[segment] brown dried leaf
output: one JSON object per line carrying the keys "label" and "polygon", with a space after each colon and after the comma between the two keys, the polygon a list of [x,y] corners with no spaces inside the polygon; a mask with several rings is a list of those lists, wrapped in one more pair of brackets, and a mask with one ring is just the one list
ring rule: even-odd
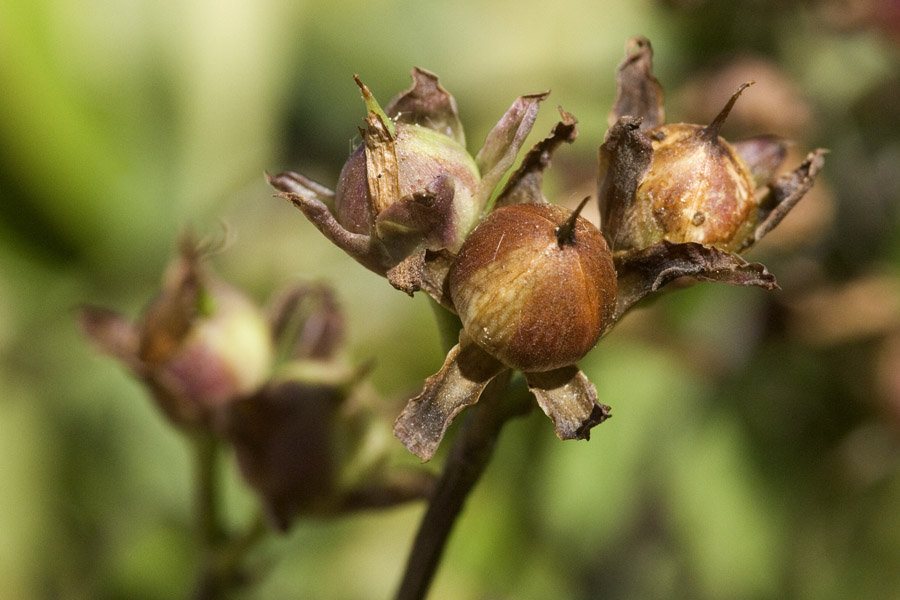
{"label": "brown dried leaf", "polygon": [[816,177],[824,164],[824,156],[828,150],[818,149],[809,154],[801,165],[796,170],[780,177],[770,185],[770,195],[760,207],[760,213],[761,221],[754,232],[754,236],[747,243],[745,249],[750,247],[761,239],[770,231],[775,228],[800,199],[812,188]]}
{"label": "brown dried leaf", "polygon": [[596,388],[576,365],[572,365],[551,371],[535,373],[525,373],[526,380],[540,407],[554,422],[556,435],[562,440],[573,439],[589,439],[591,428],[611,417],[610,407],[599,403]]}
{"label": "brown dried leaf", "polygon": [[477,402],[483,390],[492,379],[507,368],[489,355],[461,331],[459,344],[450,350],[440,371],[427,378],[422,392],[410,400],[394,424],[394,434],[411,452],[426,462],[431,459],[451,422],[463,409]]}
{"label": "brown dried leaf", "polygon": [[465,139],[462,125],[459,119],[456,103],[452,95],[441,86],[436,75],[426,70],[416,67],[411,74],[413,81],[412,87],[396,96],[385,109],[386,114],[397,123],[413,124],[429,128],[455,139],[460,145],[465,146]]}
{"label": "brown dried leaf", "polygon": [[760,263],[748,263],[738,255],[696,243],[678,244],[663,240],[641,251],[628,253],[616,258],[618,278],[618,294],[615,321],[638,301],[679,277],[688,276],[700,281],[718,282],[741,286],[758,286],[770,291],[777,288],[774,277]]}
{"label": "brown dried leaf", "polygon": [[611,127],[623,117],[628,116],[641,119],[641,127],[646,130],[663,124],[665,120],[662,88],[652,71],[653,50],[648,39],[641,37],[635,37],[628,41],[626,48],[626,57],[618,67],[617,76],[617,92],[615,101],[608,117],[608,126]]}
{"label": "brown dried leaf", "polygon": [[552,154],[562,143],[573,143],[577,136],[577,120],[572,114],[565,112],[560,106],[561,121],[556,124],[550,134],[534,146],[523,159],[519,167],[512,175],[495,203],[495,207],[521,203],[538,203],[547,202],[542,192],[543,171],[549,167]]}
{"label": "brown dried leaf", "polygon": [[640,118],[626,116],[619,119],[606,134],[606,138],[599,150],[599,176],[598,195],[601,219],[601,228],[612,251],[616,251],[616,235],[633,203],[637,189],[650,167],[653,156],[652,144],[648,136],[642,131]]}

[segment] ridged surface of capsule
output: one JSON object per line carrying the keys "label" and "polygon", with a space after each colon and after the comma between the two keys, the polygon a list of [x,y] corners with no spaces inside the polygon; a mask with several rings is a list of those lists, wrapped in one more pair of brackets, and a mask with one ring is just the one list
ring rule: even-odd
{"label": "ridged surface of capsule", "polygon": [[496,209],[466,239],[449,274],[450,294],[467,334],[481,347],[508,366],[527,372],[540,372],[574,364],[591,349],[611,322],[615,307],[616,289],[615,271],[607,244],[597,228],[584,218],[578,217],[570,239],[559,241],[557,231],[573,214],[567,208],[548,204],[518,204]]}

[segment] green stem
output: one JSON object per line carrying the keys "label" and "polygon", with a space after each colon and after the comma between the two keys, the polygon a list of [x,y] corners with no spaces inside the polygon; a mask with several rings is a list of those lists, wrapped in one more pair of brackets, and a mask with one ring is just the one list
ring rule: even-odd
{"label": "green stem", "polygon": [[220,449],[218,440],[210,434],[200,433],[194,437],[195,454],[196,508],[196,515],[198,530],[198,539],[201,551],[206,553],[214,549],[223,537],[220,512],[219,467],[219,453]]}
{"label": "green stem", "polygon": [[442,347],[445,353],[450,351],[459,341],[459,333],[462,328],[462,324],[458,316],[452,313],[430,297],[429,302],[435,316],[441,341]]}
{"label": "green stem", "polygon": [[220,466],[221,442],[212,435],[207,433],[198,433],[193,438],[195,458],[195,494],[198,547],[200,558],[200,568],[191,598],[195,600],[218,600],[225,597],[228,592],[244,583],[244,558],[268,533],[269,529],[263,517],[259,515],[242,535],[230,535],[225,532],[221,505]]}
{"label": "green stem", "polygon": [[194,469],[195,489],[195,513],[200,561],[201,565],[193,596],[193,600],[214,600],[220,597],[223,590],[214,565],[214,556],[223,537],[220,510],[219,473],[219,441],[213,436],[205,432],[198,432],[193,438],[195,461]]}

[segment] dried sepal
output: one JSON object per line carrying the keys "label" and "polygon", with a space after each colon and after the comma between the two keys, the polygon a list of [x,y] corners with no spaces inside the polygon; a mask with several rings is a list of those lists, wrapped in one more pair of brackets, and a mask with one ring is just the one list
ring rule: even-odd
{"label": "dried sepal", "polygon": [[269,177],[269,183],[274,187],[283,191],[275,196],[290,202],[303,213],[306,217],[327,239],[367,268],[379,274],[384,274],[387,264],[391,263],[391,257],[386,248],[370,235],[352,232],[339,223],[327,205],[314,197],[287,191],[282,188],[283,181],[280,176]]}
{"label": "dried sepal", "polygon": [[464,332],[460,332],[460,343],[449,352],[441,369],[434,375],[427,378],[422,392],[410,400],[394,424],[394,434],[410,451],[424,461],[431,459],[450,424],[463,409],[477,402],[482,392],[491,380],[507,368],[470,340]]}
{"label": "dried sepal", "polygon": [[608,131],[604,142],[599,149],[598,192],[602,229],[611,250],[615,253],[618,249],[617,233],[625,230],[633,207],[638,186],[650,168],[653,156],[652,144],[648,136],[641,128],[641,117],[622,116]]}
{"label": "dried sepal", "polygon": [[494,204],[495,208],[518,203],[542,203],[547,201],[542,192],[543,173],[550,165],[550,160],[554,151],[563,143],[573,143],[577,137],[577,120],[572,114],[565,112],[560,106],[559,110],[561,119],[554,127],[549,135],[534,146],[523,159],[519,167],[510,177],[506,185]]}
{"label": "dried sepal", "polygon": [[311,200],[325,205],[328,209],[333,210],[335,193],[334,191],[298,173],[291,171],[286,171],[275,175],[272,175],[267,172],[265,174],[268,184],[282,192],[311,199]]}
{"label": "dried sepal", "polygon": [[641,299],[679,277],[688,277],[701,281],[718,282],[741,286],[754,286],[769,290],[778,288],[774,277],[760,263],[749,263],[738,255],[697,243],[674,243],[663,240],[641,251],[629,253],[615,258],[618,279],[618,293],[615,320],[619,319],[625,312]]}
{"label": "dried sepal", "polygon": [[769,194],[760,207],[760,221],[754,232],[752,240],[748,240],[746,248],[750,247],[761,239],[770,231],[774,229],[803,196],[811,189],[817,176],[824,164],[824,156],[828,150],[818,149],[808,154],[801,165],[795,170],[780,177],[769,185]]}
{"label": "dried sepal", "polygon": [[763,135],[735,142],[731,145],[748,166],[752,177],[757,187],[763,186],[769,183],[778,171],[786,157],[788,145],[786,141],[779,137],[772,135]]}
{"label": "dried sepal", "polygon": [[328,360],[333,358],[344,339],[345,321],[333,291],[327,284],[302,284],[292,286],[281,291],[269,302],[267,313],[272,334],[284,358],[297,359]]}
{"label": "dried sepal", "polygon": [[525,378],[530,390],[535,396],[540,407],[554,423],[556,435],[562,440],[575,439],[590,439],[590,429],[603,422],[611,416],[609,407],[599,403],[595,386],[577,366],[571,365],[550,371],[534,373],[525,373]]}
{"label": "dried sepal", "polygon": [[[383,113],[370,109],[366,120],[367,126],[364,136],[367,178],[369,197],[371,203],[370,214],[374,217],[400,199],[399,168],[396,149],[394,128],[389,125],[390,120],[382,117]],[[364,91],[364,96],[368,96],[367,104],[374,101],[366,87],[356,79]]]}
{"label": "dried sepal", "polygon": [[455,185],[453,176],[444,172],[428,184],[425,188],[392,204],[378,214],[376,221],[377,234],[391,251],[401,257],[405,257],[424,249],[435,250],[458,246],[458,231],[452,203],[455,196]]}
{"label": "dried sepal", "polygon": [[455,254],[443,249],[435,252],[427,251],[425,255],[425,261],[421,289],[427,293],[439,304],[451,312],[456,313],[455,307],[450,296],[447,278],[451,267],[455,259]]}
{"label": "dried sepal", "polygon": [[409,89],[401,93],[390,102],[385,110],[388,116],[396,122],[430,128],[457,141],[460,145],[465,146],[465,138],[463,128],[459,118],[455,98],[442,87],[437,76],[429,71],[416,67],[412,71],[413,84]]}
{"label": "dried sepal", "polygon": [[82,330],[99,351],[121,361],[136,375],[143,376],[145,371],[143,363],[138,359],[138,352],[140,335],[136,326],[124,316],[116,312],[99,307],[89,306],[81,306],[76,313]]}
{"label": "dried sepal", "polygon": [[634,37],[626,44],[626,57],[619,65],[617,73],[617,94],[608,118],[608,126],[612,127],[623,116],[638,118],[643,129],[650,129],[665,122],[662,87],[653,74],[652,67],[653,50],[649,40],[643,37]]}
{"label": "dried sepal", "polygon": [[482,175],[482,183],[477,196],[477,204],[484,207],[492,194],[494,189],[512,165],[518,152],[532,128],[537,117],[540,102],[547,98],[548,92],[518,97],[488,135],[482,148],[474,159]]}

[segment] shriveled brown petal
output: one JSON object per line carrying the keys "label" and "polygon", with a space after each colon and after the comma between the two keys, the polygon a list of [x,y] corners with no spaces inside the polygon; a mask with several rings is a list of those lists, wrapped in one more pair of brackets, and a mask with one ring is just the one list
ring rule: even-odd
{"label": "shriveled brown petal", "polygon": [[599,176],[598,195],[601,219],[601,229],[612,251],[616,251],[616,239],[617,233],[634,201],[637,188],[649,169],[653,158],[653,151],[650,139],[641,129],[641,118],[626,116],[620,118],[607,133],[605,140],[599,150]]}
{"label": "shriveled brown petal", "polygon": [[368,235],[352,233],[343,227],[337,220],[325,204],[313,197],[283,192],[275,196],[288,200],[303,213],[312,224],[329,240],[365,267],[380,275],[384,275],[385,272],[394,262],[383,246],[375,239]]}
{"label": "shriveled brown petal", "polygon": [[150,365],[159,365],[168,360],[178,349],[198,315],[201,295],[212,283],[209,277],[205,275],[201,263],[201,255],[205,250],[190,233],[185,233],[179,241],[179,255],[175,262],[168,267],[164,280],[162,292],[148,308],[142,318],[140,329],[139,356],[142,361]]}
{"label": "shriveled brown petal", "polygon": [[443,173],[430,182],[425,189],[421,190],[394,203],[379,213],[376,220],[377,234],[389,252],[397,258],[405,257],[423,247],[432,250],[459,245],[454,203],[455,185],[452,175]]}
{"label": "shriveled brown petal", "polygon": [[626,57],[619,65],[617,73],[617,92],[615,101],[608,117],[608,126],[612,127],[621,117],[628,116],[642,119],[641,125],[642,129],[650,129],[663,124],[665,120],[662,88],[652,71],[652,63],[653,51],[649,40],[643,37],[636,37],[629,40],[626,46]]}
{"label": "shriveled brown petal", "polygon": [[160,371],[142,361],[139,356],[139,344],[140,334],[136,326],[117,313],[97,307],[86,306],[79,309],[78,318],[84,332],[100,351],[123,362],[133,375],[143,382],[152,394],[156,404],[173,424],[179,427],[192,427],[205,424],[205,415],[197,403],[188,400],[180,383],[164,371]]}
{"label": "shriveled brown petal", "polygon": [[272,332],[280,347],[285,348],[286,358],[326,360],[332,358],[343,340],[345,327],[344,318],[331,287],[324,284],[302,284],[293,286],[282,291],[271,301],[268,309],[269,321]]}
{"label": "shriveled brown petal", "polygon": [[787,151],[787,142],[781,138],[771,135],[764,135],[736,142],[732,145],[750,169],[751,174],[757,187],[763,186],[769,183],[776,173],[786,157]]}
{"label": "shriveled brown petal", "polygon": [[465,146],[465,139],[462,125],[459,119],[456,103],[452,95],[441,86],[436,75],[426,70],[416,67],[411,74],[413,81],[412,87],[396,96],[385,109],[386,114],[397,123],[413,124],[429,128],[455,139],[460,145]]}
{"label": "shriveled brown petal", "polygon": [[525,378],[541,409],[554,421],[556,435],[562,440],[573,439],[589,439],[591,428],[611,417],[610,407],[599,403],[596,388],[576,365],[573,365],[545,372],[533,373],[525,373]]}
{"label": "shriveled brown petal", "polygon": [[333,204],[335,195],[334,191],[305,177],[301,174],[290,171],[286,171],[275,175],[265,174],[268,184],[282,192],[308,197],[316,200],[324,204],[333,210]]}
{"label": "shriveled brown petal", "polygon": [[489,133],[482,148],[476,156],[476,163],[482,176],[482,181],[476,199],[479,206],[484,206],[503,176],[512,165],[518,152],[532,128],[538,112],[539,102],[547,98],[549,91],[544,93],[521,96],[515,101],[500,120]]}
{"label": "shriveled brown petal", "polygon": [[618,292],[615,319],[619,319],[628,309],[641,299],[679,277],[688,276],[701,281],[719,282],[742,286],[758,286],[770,291],[777,288],[774,276],[770,274],[764,266],[758,263],[748,263],[738,255],[692,242],[679,244],[663,240],[641,251],[626,254],[615,258],[618,277]]}
{"label": "shriveled brown petal", "polygon": [[770,184],[770,194],[760,207],[760,216],[762,220],[755,230],[753,238],[747,244],[748,248],[760,240],[770,231],[775,228],[800,199],[811,189],[817,176],[824,164],[824,156],[828,150],[818,149],[808,154],[802,165],[795,170],[778,178],[775,182]]}
{"label": "shriveled brown petal", "polygon": [[459,344],[450,350],[441,369],[434,375],[427,378],[422,392],[410,400],[394,424],[394,434],[410,451],[424,461],[431,459],[451,422],[464,408],[477,402],[483,390],[492,379],[506,369],[504,365],[492,357],[461,333]]}
{"label": "shriveled brown petal", "polygon": [[563,143],[573,143],[577,136],[577,119],[572,115],[560,109],[561,121],[556,124],[550,134],[534,146],[523,159],[519,167],[510,178],[495,204],[496,207],[520,203],[538,203],[547,202],[542,192],[543,172],[549,166],[552,153]]}

